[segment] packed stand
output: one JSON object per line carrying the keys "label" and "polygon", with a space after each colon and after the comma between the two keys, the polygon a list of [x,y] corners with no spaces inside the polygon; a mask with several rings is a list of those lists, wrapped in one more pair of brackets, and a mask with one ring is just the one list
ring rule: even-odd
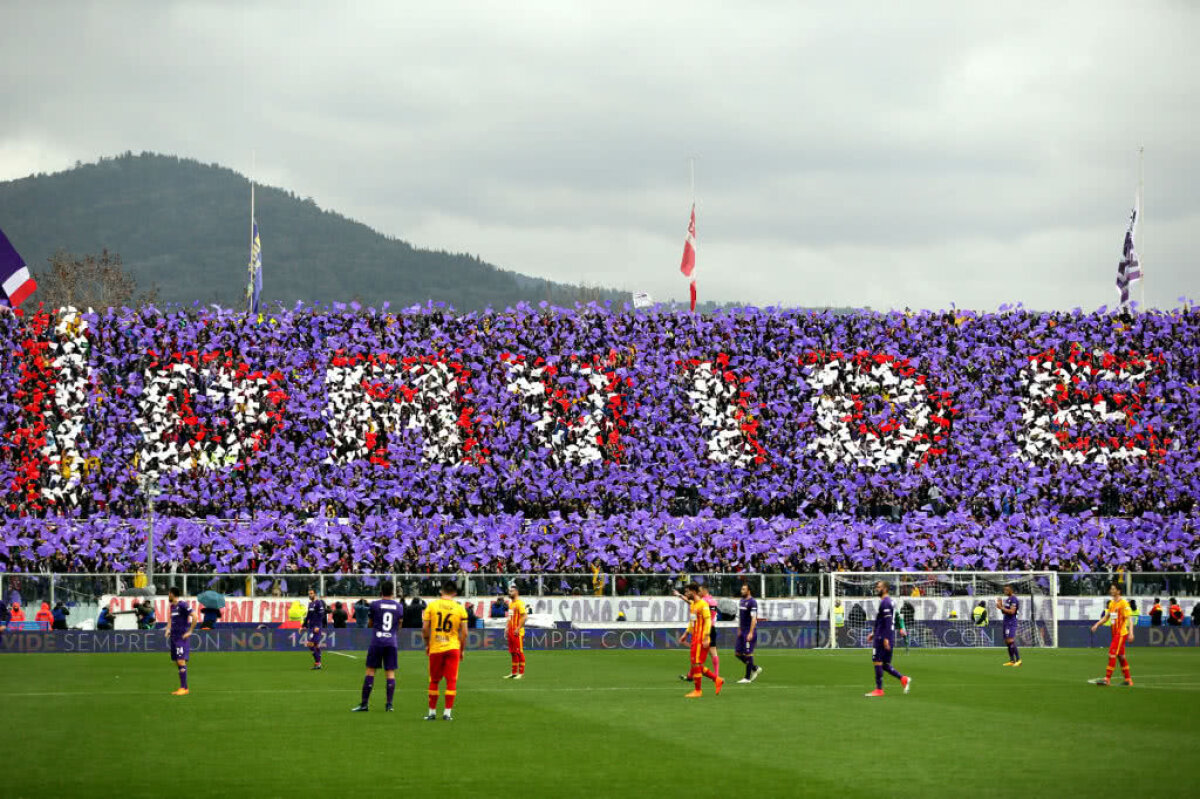
{"label": "packed stand", "polygon": [[1200,488],[1200,314],[1189,310],[1126,316],[1107,313],[825,313],[749,309],[710,316],[521,307],[504,313],[457,315],[435,307],[392,313],[354,308],[298,309],[257,320],[227,311],[203,309],[0,315],[0,473],[5,521],[0,557],[2,568],[117,568],[131,564],[150,504],[164,534],[164,557],[202,569],[296,570],[488,568],[550,570],[588,567],[705,568],[1099,566],[1194,567],[1197,563],[1195,498]]}

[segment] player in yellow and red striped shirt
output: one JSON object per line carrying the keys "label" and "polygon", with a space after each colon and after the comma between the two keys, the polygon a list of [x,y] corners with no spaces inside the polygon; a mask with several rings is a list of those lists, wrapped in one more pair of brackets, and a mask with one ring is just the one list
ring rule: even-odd
{"label": "player in yellow and red striped shirt", "polygon": [[1132,642],[1134,636],[1131,609],[1128,601],[1124,598],[1118,585],[1115,583],[1110,586],[1110,600],[1102,617],[1091,629],[1093,633],[1105,622],[1112,620],[1112,638],[1108,654],[1108,660],[1105,678],[1092,681],[1097,685],[1108,686],[1117,661],[1121,664],[1125,686],[1133,686],[1129,667],[1125,654],[1126,642]]}
{"label": "player in yellow and red striped shirt", "polygon": [[507,607],[506,639],[511,659],[511,673],[504,678],[509,679],[522,679],[525,672],[525,656],[523,648],[524,627],[528,614],[528,609],[525,603],[520,598],[518,590],[515,585],[509,588]]}
{"label": "player in yellow and red striped shirt", "polygon": [[679,643],[683,643],[690,637],[690,661],[691,665],[689,676],[694,682],[694,690],[686,695],[686,699],[702,697],[702,676],[711,679],[715,684],[715,694],[719,695],[725,681],[704,665],[707,658],[712,628],[712,615],[709,605],[700,595],[699,584],[689,583],[684,590],[685,597],[689,603],[692,620],[687,631],[680,637]]}

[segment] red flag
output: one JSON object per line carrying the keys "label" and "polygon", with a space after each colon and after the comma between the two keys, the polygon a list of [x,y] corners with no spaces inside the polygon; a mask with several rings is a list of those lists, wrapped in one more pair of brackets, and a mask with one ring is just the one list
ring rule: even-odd
{"label": "red flag", "polygon": [[696,259],[696,231],[695,208],[693,203],[690,217],[680,270],[683,275],[691,278],[690,289],[691,311],[695,312],[696,298],[697,294],[696,289],[695,269]]}

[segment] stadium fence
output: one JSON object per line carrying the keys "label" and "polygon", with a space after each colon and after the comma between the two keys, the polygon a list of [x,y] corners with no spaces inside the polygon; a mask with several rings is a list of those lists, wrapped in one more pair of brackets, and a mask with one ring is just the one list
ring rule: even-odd
{"label": "stadium fence", "polygon": [[[311,587],[323,596],[369,596],[377,593],[380,581],[391,580],[397,594],[431,596],[443,581],[456,580],[466,596],[489,596],[504,592],[511,583],[527,596],[664,596],[691,579],[704,583],[715,596],[736,596],[742,583],[748,583],[758,598],[828,597],[834,595],[831,580],[838,575],[876,576],[885,574],[902,581],[906,589],[930,582],[932,578],[954,576],[953,585],[943,585],[946,596],[988,595],[985,589],[995,575],[1036,574],[1052,582],[1056,596],[1101,596],[1113,580],[1120,582],[1126,595],[1200,596],[1200,572],[1140,572],[1118,571],[1066,572],[970,572],[948,571],[910,572],[718,573],[705,572],[657,573],[552,573],[530,574],[498,573],[204,573],[160,572],[151,579],[162,594],[173,584],[187,597],[209,589],[232,595],[305,597]],[[27,602],[61,600],[68,602],[121,594],[134,586],[135,572],[0,572],[0,599],[5,600],[15,585]],[[900,595],[894,584],[893,595]]]}

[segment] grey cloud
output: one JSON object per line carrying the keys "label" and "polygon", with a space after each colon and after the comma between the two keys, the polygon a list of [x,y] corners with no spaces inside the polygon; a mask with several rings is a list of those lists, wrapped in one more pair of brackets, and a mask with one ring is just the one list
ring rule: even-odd
{"label": "grey cloud", "polygon": [[701,290],[721,299],[888,306],[1026,304],[1063,307],[1109,303],[1122,228],[1134,190],[1135,144],[1147,145],[1147,286],[1154,305],[1197,292],[1190,233],[1200,212],[1195,132],[1200,118],[1200,13],[1185,3],[1030,3],[983,7],[953,3],[408,3],[306,3],[42,4],[10,11],[0,39],[0,66],[14,79],[0,87],[0,177],[13,177],[129,149],[177,153],[250,171],[250,150],[258,150],[258,176],[419,245],[476,252],[504,267],[534,274],[652,290],[681,298],[687,289],[675,273],[689,203],[686,158],[698,155]]}

